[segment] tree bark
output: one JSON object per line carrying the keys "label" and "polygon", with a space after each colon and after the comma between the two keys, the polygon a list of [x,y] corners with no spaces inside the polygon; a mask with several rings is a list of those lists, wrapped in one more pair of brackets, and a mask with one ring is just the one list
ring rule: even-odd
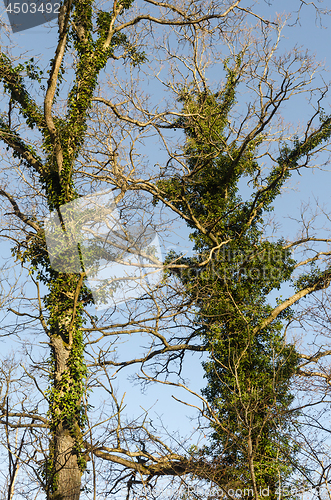
{"label": "tree bark", "polygon": [[56,492],[51,496],[51,500],[79,500],[81,487],[81,472],[77,460],[77,456],[74,452],[75,444],[75,440],[70,434],[69,430],[62,425],[59,425],[54,438],[54,468],[56,472]]}
{"label": "tree bark", "polygon": [[70,361],[70,356],[75,345],[72,338],[73,330],[69,327],[73,311],[69,310],[61,320],[57,322],[55,331],[51,338],[51,342],[54,359],[54,374],[53,378],[54,392],[51,411],[53,422],[50,462],[51,475],[49,500],[79,500],[80,495],[82,470],[78,459],[77,442],[81,435],[79,417],[81,399],[77,397],[77,385],[83,388],[83,379],[78,377],[75,381]]}

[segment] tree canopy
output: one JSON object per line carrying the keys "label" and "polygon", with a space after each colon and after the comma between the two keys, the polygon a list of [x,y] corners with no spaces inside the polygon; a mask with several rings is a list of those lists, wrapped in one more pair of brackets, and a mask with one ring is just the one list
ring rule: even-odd
{"label": "tree canopy", "polygon": [[[100,3],[70,0],[61,3],[56,46],[50,62],[13,54],[4,45],[0,55],[0,76],[3,91],[0,136],[4,146],[0,193],[2,205],[1,237],[11,242],[12,256],[22,266],[22,278],[12,283],[2,304],[9,303],[3,335],[19,342],[25,360],[19,364],[15,356],[3,360],[1,370],[1,436],[9,474],[2,488],[7,498],[31,497],[64,500],[106,497],[110,495],[162,497],[162,481],[171,478],[179,495],[181,484],[216,485],[220,494],[232,499],[247,495],[259,500],[267,488],[270,498],[285,496],[283,488],[327,484],[329,465],[325,465],[325,449],[317,449],[310,431],[317,428],[323,436],[326,430],[308,410],[313,406],[325,413],[330,377],[328,367],[328,289],[331,279],[328,231],[317,232],[303,217],[301,234],[290,239],[271,232],[273,207],[294,174],[315,167],[315,157],[327,154],[330,145],[331,119],[321,106],[327,97],[326,85],[315,86],[314,76],[319,66],[307,52],[296,47],[281,55],[282,18],[266,18],[262,3],[251,7],[239,1],[196,2],[183,0],[171,4],[152,0]],[[191,399],[176,398],[195,409],[203,439],[192,438],[189,444],[163,435],[161,426],[155,429],[147,409],[130,420],[116,386],[123,370],[136,370],[135,382],[179,389]],[[313,109],[300,131],[289,131],[280,121],[286,101],[305,93],[313,103]],[[188,254],[177,249],[160,256],[157,240],[172,234],[176,222],[195,246]],[[313,353],[300,344],[289,330],[299,327],[320,328],[320,338]],[[189,362],[192,370],[202,363],[205,376],[199,388],[188,385],[181,374]],[[141,82],[164,86],[169,97],[163,100],[139,87]],[[221,60],[223,70],[215,84],[208,67]],[[128,349],[121,347],[125,339],[138,339],[139,350]],[[152,167],[156,143],[162,152]],[[299,0],[297,15],[309,5]],[[310,298],[309,307],[302,306],[302,298]],[[318,16],[327,13],[314,6]],[[144,162],[144,150],[151,155]],[[289,289],[286,300],[280,294]]]}

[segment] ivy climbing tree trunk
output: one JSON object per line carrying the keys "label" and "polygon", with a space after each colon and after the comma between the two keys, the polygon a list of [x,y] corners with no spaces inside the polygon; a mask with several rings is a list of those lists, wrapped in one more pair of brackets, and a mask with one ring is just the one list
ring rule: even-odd
{"label": "ivy climbing tree trunk", "polygon": [[82,439],[81,434],[84,427],[84,411],[82,403],[82,399],[84,388],[84,378],[86,371],[83,355],[83,342],[82,333],[79,327],[80,316],[76,303],[71,307],[69,296],[74,303],[81,291],[82,276],[78,279],[75,275],[56,280],[53,285],[54,291],[47,298],[51,313],[50,318],[50,341],[52,352],[52,382],[50,392],[50,418],[52,435],[50,445],[51,452],[47,466],[47,482],[49,486],[50,498],[59,499],[63,498],[73,500],[79,499],[81,486],[81,474],[85,467],[85,462],[82,456]]}
{"label": "ivy climbing tree trunk", "polygon": [[[52,437],[53,441],[51,445],[53,452],[50,457],[53,462],[50,467],[52,490],[56,492],[51,498],[63,498],[75,500],[79,499],[81,486],[81,470],[76,451],[77,447],[77,437],[73,435],[71,425],[67,422],[62,420],[56,426]],[[57,341],[53,339],[55,358],[60,358],[60,366],[55,362],[55,371],[58,381],[55,377],[55,388],[60,385],[64,374],[69,370],[67,363],[69,356],[69,352],[65,347],[61,346],[62,340]],[[76,423],[78,429],[78,423]]]}
{"label": "ivy climbing tree trunk", "polygon": [[[114,51],[124,51],[128,59],[135,64],[144,59],[123,33],[115,33],[115,24],[119,15],[131,5],[132,1],[114,2],[111,12],[99,12],[96,25],[97,36],[93,36],[93,0],[77,1],[68,0],[63,4],[59,18],[59,34],[57,47],[51,65],[42,111],[27,90],[21,74],[22,65],[14,66],[5,54],[1,54],[1,68],[2,80],[12,102],[18,105],[27,125],[31,128],[37,127],[42,136],[42,148],[47,155],[44,160],[12,130],[9,124],[2,120],[1,137],[7,144],[38,176],[39,182],[43,187],[49,210],[56,213],[65,230],[60,207],[78,198],[73,181],[73,168],[83,144],[91,101],[97,85],[100,72],[111,58],[116,58]],[[63,272],[56,271],[51,266],[45,246],[45,237],[42,226],[23,217],[17,207],[17,214],[23,222],[33,227],[36,232],[35,236],[30,235],[28,247],[23,251],[17,248],[17,255],[23,262],[30,262],[39,279],[46,285],[49,291],[44,300],[48,313],[43,325],[48,336],[51,350],[51,375],[49,392],[50,452],[44,469],[45,485],[48,498],[55,500],[79,500],[81,488],[81,476],[86,464],[82,451],[82,434],[85,419],[82,401],[86,371],[83,354],[82,315],[82,304],[88,303],[84,269],[77,273]],[[67,114],[64,119],[55,115],[53,108],[55,99],[62,81],[64,59],[69,43],[74,47],[76,57],[74,82],[67,96]],[[41,83],[40,75],[30,60],[29,75],[35,82]],[[66,269],[71,269],[69,259]]]}

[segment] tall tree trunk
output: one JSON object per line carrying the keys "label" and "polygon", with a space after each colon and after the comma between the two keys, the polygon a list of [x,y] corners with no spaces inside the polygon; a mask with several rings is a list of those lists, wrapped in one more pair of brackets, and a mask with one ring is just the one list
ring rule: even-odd
{"label": "tall tree trunk", "polygon": [[[51,442],[48,469],[48,500],[78,500],[80,496],[82,472],[85,466],[81,448],[82,446],[81,431],[84,426],[84,411],[82,405],[82,398],[84,387],[84,379],[86,371],[83,355],[83,342],[82,333],[79,327],[80,319],[80,310],[77,306],[77,301],[82,282],[77,275],[58,275],[57,279],[52,283],[51,292],[48,298],[51,305],[51,317],[49,321],[51,326],[51,341],[53,372],[51,379],[50,400]],[[65,295],[67,300],[63,300]],[[71,301],[68,297],[73,297]]]}
{"label": "tall tree trunk", "polygon": [[81,471],[77,460],[77,456],[74,451],[75,447],[75,439],[70,435],[70,431],[62,425],[59,425],[54,436],[54,466],[56,473],[55,493],[51,497],[52,500],[79,500],[81,487]]}

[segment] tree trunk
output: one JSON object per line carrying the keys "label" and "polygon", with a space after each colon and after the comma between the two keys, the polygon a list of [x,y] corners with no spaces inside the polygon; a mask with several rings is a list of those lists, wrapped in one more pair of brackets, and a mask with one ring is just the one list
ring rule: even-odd
{"label": "tree trunk", "polygon": [[54,311],[56,319],[53,324],[51,339],[51,343],[53,359],[53,374],[51,388],[50,410],[52,435],[49,460],[49,483],[48,487],[49,495],[49,500],[79,500],[81,488],[81,479],[83,467],[81,457],[81,429],[83,425],[81,401],[84,384],[83,380],[85,373],[85,368],[83,356],[82,335],[80,330],[74,326],[72,321],[73,309],[68,309],[60,312],[56,307]]}
{"label": "tree trunk", "polygon": [[52,500],[79,500],[81,485],[81,472],[77,460],[77,456],[75,452],[75,439],[70,434],[69,430],[65,429],[63,425],[59,425],[54,438],[54,468],[56,472],[55,492],[51,497]]}

